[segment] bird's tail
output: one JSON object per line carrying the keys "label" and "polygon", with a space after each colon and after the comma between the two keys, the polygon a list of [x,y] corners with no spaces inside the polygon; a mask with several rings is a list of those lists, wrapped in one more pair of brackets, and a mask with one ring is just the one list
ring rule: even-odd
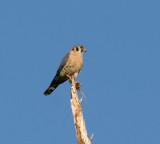
{"label": "bird's tail", "polygon": [[55,90],[58,85],[51,85],[44,93],[44,95],[48,96],[49,95]]}

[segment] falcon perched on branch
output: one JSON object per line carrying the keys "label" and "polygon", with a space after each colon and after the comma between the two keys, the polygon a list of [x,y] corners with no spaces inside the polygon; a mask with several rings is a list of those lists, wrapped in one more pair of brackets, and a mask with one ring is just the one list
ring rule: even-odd
{"label": "falcon perched on branch", "polygon": [[50,94],[55,90],[58,86],[59,85],[72,77],[76,78],[80,72],[82,68],[83,64],[83,52],[86,52],[86,50],[84,46],[80,45],[77,45],[73,47],[67,55],[66,53],[66,55],[61,62],[61,63],[54,78],[49,87],[44,93],[44,95],[48,96]]}

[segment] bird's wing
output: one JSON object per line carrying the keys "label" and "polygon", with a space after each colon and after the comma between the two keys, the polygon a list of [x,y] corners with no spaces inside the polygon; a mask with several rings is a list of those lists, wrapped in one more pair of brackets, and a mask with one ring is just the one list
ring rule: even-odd
{"label": "bird's wing", "polygon": [[69,58],[69,52],[68,55],[67,53],[61,62],[57,71],[56,75],[52,81],[49,87],[44,93],[45,95],[49,95],[50,94],[55,90],[57,86],[66,80],[68,80],[63,78],[60,82],[59,79],[60,78],[58,78],[61,71],[66,64]]}
{"label": "bird's wing", "polygon": [[69,53],[67,54],[66,54],[64,58],[62,60],[57,71],[56,76],[58,76],[63,68],[66,64],[69,58],[70,53]]}

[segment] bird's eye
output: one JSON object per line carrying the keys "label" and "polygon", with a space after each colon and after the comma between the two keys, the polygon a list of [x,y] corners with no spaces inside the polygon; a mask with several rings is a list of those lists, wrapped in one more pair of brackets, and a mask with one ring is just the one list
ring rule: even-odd
{"label": "bird's eye", "polygon": [[76,51],[79,51],[79,49],[80,48],[76,47]]}
{"label": "bird's eye", "polygon": [[79,47],[82,49],[83,47],[84,46]]}

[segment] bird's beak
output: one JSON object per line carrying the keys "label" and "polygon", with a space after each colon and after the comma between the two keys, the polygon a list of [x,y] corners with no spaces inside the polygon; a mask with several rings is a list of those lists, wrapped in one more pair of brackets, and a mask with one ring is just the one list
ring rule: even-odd
{"label": "bird's beak", "polygon": [[85,48],[82,50],[85,52],[87,52]]}

